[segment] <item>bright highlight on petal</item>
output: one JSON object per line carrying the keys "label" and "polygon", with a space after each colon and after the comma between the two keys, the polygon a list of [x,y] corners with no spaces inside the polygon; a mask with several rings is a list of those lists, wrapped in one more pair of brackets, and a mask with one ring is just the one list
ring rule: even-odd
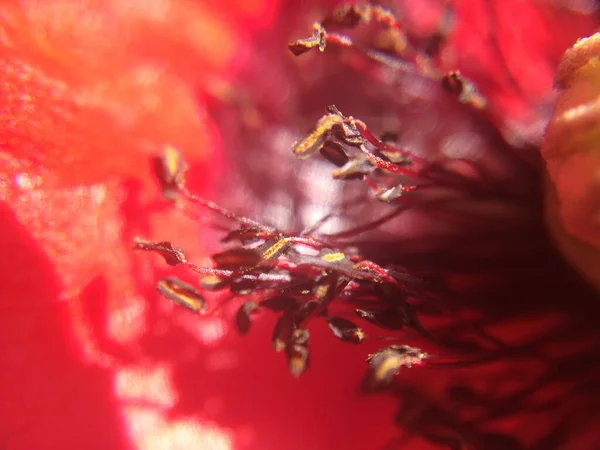
{"label": "bright highlight on petal", "polygon": [[138,450],[184,450],[191,449],[214,450],[230,450],[234,448],[231,436],[214,425],[208,424],[203,424],[193,420],[183,420],[169,421],[164,419],[161,414],[139,407],[125,407],[125,414],[131,437]]}
{"label": "bright highlight on petal", "polygon": [[114,383],[115,394],[119,402],[123,403],[122,416],[130,437],[138,450],[176,450],[183,449],[228,450],[232,449],[232,438],[230,434],[209,423],[202,423],[197,420],[181,418],[173,419],[167,418],[170,409],[177,405],[178,397],[171,380],[171,371],[166,365],[153,367],[143,366],[130,367],[121,369],[115,374]]}
{"label": "bright highlight on petal", "polygon": [[146,318],[147,310],[147,300],[143,297],[139,295],[125,295],[122,307],[109,311],[107,319],[107,328],[106,332],[109,337],[121,344],[130,343],[143,335],[147,330]]}
{"label": "bright highlight on petal", "polygon": [[142,366],[126,367],[118,370],[115,375],[115,395],[120,399],[125,402],[129,401],[133,402],[142,400],[146,403],[154,405],[158,408],[163,409],[173,407],[178,400],[177,393],[174,389],[171,383],[171,372],[166,364],[153,367]]}

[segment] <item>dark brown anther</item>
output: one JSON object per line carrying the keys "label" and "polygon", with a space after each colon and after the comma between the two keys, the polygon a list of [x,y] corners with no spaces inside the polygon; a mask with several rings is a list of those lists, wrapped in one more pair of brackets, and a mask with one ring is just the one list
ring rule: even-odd
{"label": "dark brown anther", "polygon": [[312,280],[304,280],[289,286],[282,286],[278,293],[283,295],[287,294],[300,295],[304,296],[310,294],[314,283]]}
{"label": "dark brown anther", "polygon": [[344,342],[348,342],[356,344],[360,344],[363,340],[365,336],[363,330],[350,321],[340,317],[328,317],[327,320],[329,327],[335,336]]}
{"label": "dark brown anther", "polygon": [[382,349],[368,356],[367,361],[370,365],[370,369],[365,380],[365,387],[370,390],[389,384],[402,367],[409,367],[420,364],[428,355],[417,348],[406,345],[393,345]]}
{"label": "dark brown anther", "polygon": [[322,302],[315,300],[310,300],[306,302],[296,311],[294,320],[296,325],[300,325],[306,320],[313,315],[314,312],[318,309]]}
{"label": "dark brown anther", "polygon": [[308,367],[309,359],[309,347],[308,349],[309,334],[308,330],[301,328],[297,328],[293,332],[289,342],[285,349],[288,360],[289,369],[292,375],[296,377],[301,375]]}
{"label": "dark brown anther", "polygon": [[182,249],[175,247],[169,242],[161,242],[155,243],[136,238],[134,241],[134,248],[140,250],[157,252],[163,256],[167,264],[172,266],[176,266],[187,262],[187,261]]}
{"label": "dark brown anther", "polygon": [[462,78],[459,72],[450,72],[442,78],[442,85],[446,91],[457,95],[460,95],[463,91],[464,86]]}
{"label": "dark brown anther", "polygon": [[251,315],[259,312],[260,310],[259,306],[253,301],[249,301],[241,305],[236,314],[236,326],[240,334],[246,334],[250,331],[251,325]]}
{"label": "dark brown anther", "polygon": [[286,346],[289,342],[296,328],[295,319],[295,311],[291,309],[285,311],[278,320],[274,328],[272,338],[272,342],[275,350],[278,352],[285,350]]}
{"label": "dark brown anther", "polygon": [[[333,104],[327,107],[328,113],[319,119],[315,128],[306,136],[295,143],[292,148],[293,153],[298,157],[302,159],[308,158],[318,151],[322,149],[325,144],[330,142],[329,138],[333,136],[344,143],[354,147],[359,147],[367,142],[357,127],[355,119],[345,117],[341,113]],[[328,155],[335,159],[334,165],[342,162],[342,155],[333,147]],[[344,153],[342,149],[339,149]]]}
{"label": "dark brown anther", "polygon": [[280,256],[286,252],[290,248],[291,242],[287,239],[281,234],[277,236],[277,237],[266,242],[262,245],[257,248],[257,252],[261,254],[262,261],[266,261],[278,258]]}
{"label": "dark brown anther", "polygon": [[335,142],[331,141],[326,141],[323,145],[319,151],[322,157],[331,163],[339,167],[344,166],[349,160],[349,158],[344,151],[341,145]]}
{"label": "dark brown anther", "polygon": [[458,100],[463,104],[467,104],[477,109],[482,109],[486,107],[487,101],[478,91],[474,84],[465,78],[457,71],[451,72],[442,78],[442,86],[449,92],[457,96]]}
{"label": "dark brown anther", "polygon": [[164,197],[175,201],[179,188],[184,184],[184,176],[187,169],[187,166],[181,154],[175,148],[168,146],[160,157],[154,158],[154,165],[155,171],[160,183]]}
{"label": "dark brown anther", "polygon": [[252,293],[254,289],[258,286],[259,280],[255,279],[245,278],[239,278],[233,280],[230,284],[230,291],[235,294],[240,295],[248,295]]}
{"label": "dark brown anther", "polygon": [[168,299],[184,306],[192,311],[197,313],[204,309],[205,305],[205,301],[201,294],[192,286],[174,277],[168,277],[160,280],[157,285],[157,291],[164,297]]}
{"label": "dark brown anther", "polygon": [[212,255],[211,257],[215,263],[217,268],[224,270],[238,270],[249,269],[257,266],[261,262],[262,258],[260,253],[253,249],[249,249],[241,247],[237,247]]}
{"label": "dark brown anther", "polygon": [[308,345],[309,337],[310,339],[310,334],[308,330],[304,328],[298,328],[293,331],[290,343],[304,345]]}
{"label": "dark brown anther", "polygon": [[328,114],[332,114],[338,116],[342,119],[347,119],[335,105],[328,105],[326,108],[326,110]]}
{"label": "dark brown anther", "polygon": [[215,275],[206,275],[201,277],[199,281],[201,288],[208,291],[217,291],[225,288],[230,284],[229,280],[219,277]]}
{"label": "dark brown anther", "polygon": [[263,231],[255,227],[247,227],[243,226],[240,228],[232,231],[222,238],[221,242],[227,243],[236,240],[244,245],[255,240],[259,239],[259,234]]}
{"label": "dark brown anther", "polygon": [[331,302],[335,297],[336,293],[337,283],[339,276],[336,272],[329,272],[324,275],[317,280],[317,283],[313,289],[313,293],[317,299],[321,304],[325,306]]}
{"label": "dark brown anther", "polygon": [[272,310],[270,311],[279,312],[284,311],[290,309],[297,309],[299,305],[299,301],[293,297],[282,295],[273,297],[260,301],[260,306]]}
{"label": "dark brown anther", "polygon": [[326,33],[324,28],[320,24],[316,24],[312,27],[314,31],[312,36],[308,38],[296,40],[288,45],[289,49],[295,57],[303,54],[314,48],[318,48],[322,53],[325,49],[326,41]]}
{"label": "dark brown anther", "polygon": [[365,144],[367,142],[357,128],[353,120],[347,118],[342,124],[341,130],[342,134],[336,132],[336,137],[342,140],[346,143],[350,145],[358,147]]}
{"label": "dark brown anther", "polygon": [[437,55],[442,45],[446,41],[446,36],[440,33],[436,33],[428,38],[425,44],[423,49],[424,53],[431,57]]}
{"label": "dark brown anther", "polygon": [[309,51],[318,45],[312,37],[310,38],[300,39],[295,41],[292,43],[288,44],[288,47],[294,56],[299,56]]}

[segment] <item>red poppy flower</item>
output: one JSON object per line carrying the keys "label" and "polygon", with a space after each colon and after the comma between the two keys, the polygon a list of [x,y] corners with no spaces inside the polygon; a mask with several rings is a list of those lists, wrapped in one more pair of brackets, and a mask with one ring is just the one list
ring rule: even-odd
{"label": "red poppy flower", "polygon": [[[393,4],[410,38],[405,48],[419,49],[408,66],[387,67],[392,63],[330,44],[323,55],[308,53],[296,59],[284,48],[330,12],[333,5],[266,1],[213,3],[178,0],[78,2],[20,0],[0,6],[1,73],[0,156],[2,316],[0,320],[2,365],[0,446],[10,449],[132,448],[289,449],[324,448],[438,448],[593,448],[594,437],[598,340],[591,304],[598,298],[558,257],[543,232],[539,147],[555,98],[550,88],[564,50],[599,27],[593,2],[462,1],[400,1]],[[134,237],[176,243],[197,264],[208,265],[220,242],[207,213],[195,218],[162,199],[151,161],[167,148],[178,148],[190,166],[187,188],[241,213],[285,229],[302,229],[344,198],[362,194],[363,198],[327,231],[333,233],[386,211],[387,206],[364,198],[366,187],[359,182],[329,183],[330,165],[294,159],[292,143],[310,130],[330,103],[365,122],[374,133],[394,132],[404,148],[474,188],[433,192],[445,201],[421,206],[346,240],[378,264],[401,264],[417,275],[443,280],[449,295],[441,299],[456,319],[451,324],[432,318],[424,323],[453,353],[431,345],[426,350],[445,358],[464,350],[488,351],[489,361],[457,368],[441,366],[405,371],[389,390],[370,395],[358,394],[367,354],[382,346],[375,340],[356,347],[336,340],[324,323],[311,328],[311,368],[299,378],[291,377],[284,361],[272,352],[269,341],[276,317],[260,315],[249,334],[239,338],[231,317],[238,304],[200,318],[158,296],[155,282],[170,274],[196,284],[193,274],[166,266],[160,257],[132,251]],[[470,109],[417,69],[424,54],[437,70],[461,70],[461,82],[472,82],[490,107],[483,112]],[[578,209],[560,217],[570,232],[594,233],[572,225],[597,202],[556,182],[557,167],[548,171],[562,200],[579,199]],[[374,37],[368,27],[351,31],[357,45]],[[377,43],[383,50],[402,41],[376,32]],[[585,164],[578,160],[568,177],[575,178]],[[423,337],[406,332],[406,343],[421,342]]]}

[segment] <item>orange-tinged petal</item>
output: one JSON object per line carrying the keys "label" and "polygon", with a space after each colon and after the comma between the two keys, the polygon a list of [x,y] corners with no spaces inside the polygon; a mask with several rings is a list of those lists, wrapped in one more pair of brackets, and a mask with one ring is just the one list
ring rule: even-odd
{"label": "orange-tinged petal", "polygon": [[0,59],[0,141],[3,151],[53,170],[57,176],[43,181],[63,184],[92,183],[110,176],[128,175],[143,178],[149,174],[148,156],[159,152],[163,145],[173,145],[185,153],[190,161],[210,158],[210,124],[197,104],[195,93],[211,72],[225,69],[235,52],[236,32],[204,3],[187,1],[154,0],[149,2],[90,1],[14,2],[4,6],[0,22],[2,55]]}
{"label": "orange-tinged petal", "polygon": [[546,161],[548,176],[548,218],[551,230],[565,256],[588,278],[600,288],[600,33],[589,38],[580,41],[566,53],[558,74],[557,82],[563,89],[547,132],[542,153]]}

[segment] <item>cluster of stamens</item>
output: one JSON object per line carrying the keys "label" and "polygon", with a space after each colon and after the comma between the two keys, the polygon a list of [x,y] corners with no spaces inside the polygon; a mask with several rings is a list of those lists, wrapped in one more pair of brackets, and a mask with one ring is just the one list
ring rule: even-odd
{"label": "cluster of stamens", "polygon": [[[427,282],[396,266],[385,267],[363,257],[360,252],[318,234],[318,230],[331,216],[326,217],[303,232],[293,235],[236,214],[189,192],[184,181],[186,165],[177,151],[170,148],[157,161],[158,173],[165,197],[176,202],[203,208],[227,220],[229,224],[222,242],[227,248],[211,256],[214,267],[202,267],[188,261],[183,251],[169,242],[150,242],[138,239],[134,248],[160,253],[171,266],[184,265],[201,275],[197,288],[174,277],[158,281],[158,293],[198,313],[206,313],[205,292],[229,291],[230,298],[244,299],[236,314],[236,326],[241,335],[249,332],[255,314],[265,308],[279,315],[271,337],[275,351],[286,353],[291,373],[298,376],[308,368],[310,337],[307,324],[314,320],[325,320],[334,336],[345,342],[359,344],[368,338],[385,339],[380,336],[371,336],[353,321],[336,313],[336,305],[350,305],[357,319],[393,332],[409,327],[429,339],[417,316],[419,303],[433,298]],[[293,145],[292,152],[301,160],[317,154],[336,166],[331,175],[338,180],[362,180],[372,189],[377,200],[385,202],[406,201],[404,194],[425,189],[430,186],[461,188],[466,181],[428,163],[424,158],[398,146],[392,139],[377,139],[361,120],[345,116],[334,106],[329,106],[312,131]],[[401,60],[421,76],[438,81],[461,102],[483,111],[487,103],[471,83],[457,72],[441,75],[426,55],[413,49],[394,15],[380,6],[365,4],[341,8],[314,26],[314,36],[290,43],[289,48],[296,56],[315,48],[323,52],[328,44],[355,51],[359,56],[393,68]],[[405,345],[390,345],[369,356],[370,369],[366,378],[367,387],[375,387],[388,383],[400,368],[420,363],[427,355],[419,349]],[[327,31],[351,28],[371,22],[382,25],[388,46],[385,52],[362,49],[347,36]]]}
{"label": "cluster of stamens", "polygon": [[[172,276],[159,280],[157,288],[161,295],[199,314],[206,314],[205,292],[229,291],[231,297],[244,299],[236,314],[236,326],[241,335],[250,332],[253,315],[264,308],[280,315],[273,330],[272,343],[276,352],[286,352],[291,373],[296,376],[307,370],[309,359],[309,332],[306,325],[313,320],[325,320],[333,335],[345,342],[359,344],[366,338],[382,339],[378,336],[368,336],[365,331],[351,320],[334,314],[335,303],[351,305],[357,318],[371,323],[382,329],[396,331],[406,327],[423,332],[410,296],[427,293],[423,281],[405,272],[388,269],[362,257],[355,249],[341,249],[333,247],[311,235],[317,227],[294,236],[229,211],[188,191],[184,183],[185,164],[180,154],[169,147],[157,163],[165,198],[205,208],[231,222],[232,228],[221,241],[229,247],[211,256],[215,267],[202,267],[188,261],[183,250],[168,242],[153,242],[137,239],[134,248],[160,253],[168,265],[177,266],[182,265],[201,275],[197,288]],[[420,350],[406,345],[391,345],[370,356],[368,360],[371,367],[366,381],[369,388],[387,383],[400,368],[421,362],[427,355]]]}

